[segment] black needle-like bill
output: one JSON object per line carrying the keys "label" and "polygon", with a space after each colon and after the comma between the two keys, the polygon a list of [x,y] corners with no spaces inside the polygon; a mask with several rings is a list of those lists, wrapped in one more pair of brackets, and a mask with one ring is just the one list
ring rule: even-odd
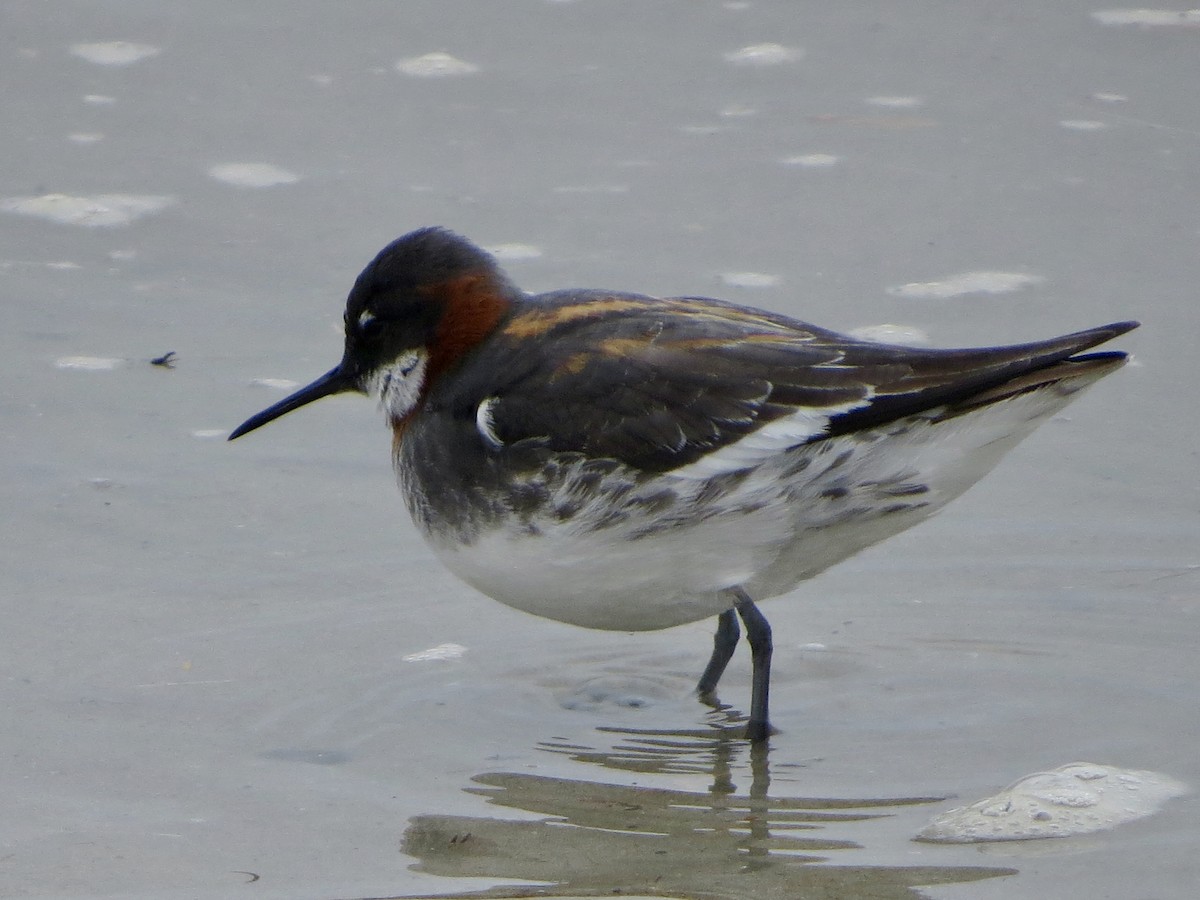
{"label": "black needle-like bill", "polygon": [[233,440],[270,422],[294,410],[324,397],[339,393],[360,390],[355,382],[347,373],[344,366],[339,365],[308,385],[275,404],[249,418],[235,429],[229,436],[228,440]]}

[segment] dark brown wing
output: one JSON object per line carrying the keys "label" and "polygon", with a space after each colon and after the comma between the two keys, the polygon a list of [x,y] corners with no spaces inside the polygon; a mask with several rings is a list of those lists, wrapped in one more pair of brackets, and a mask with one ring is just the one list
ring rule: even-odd
{"label": "dark brown wing", "polygon": [[457,397],[481,404],[472,410],[481,434],[496,452],[515,443],[615,459],[649,472],[683,467],[743,440],[748,466],[757,455],[883,423],[926,409],[957,402],[1023,374],[1057,362],[1135,327],[1122,323],[1033,344],[968,350],[925,350],[864,342],[772,314],[699,298],[660,299],[593,292],[563,292],[529,300],[455,377]]}

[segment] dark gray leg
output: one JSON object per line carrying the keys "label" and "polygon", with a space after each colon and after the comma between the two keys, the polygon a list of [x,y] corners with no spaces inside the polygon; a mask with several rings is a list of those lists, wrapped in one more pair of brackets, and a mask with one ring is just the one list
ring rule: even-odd
{"label": "dark gray leg", "polygon": [[718,620],[718,629],[714,636],[714,648],[708,664],[701,677],[697,686],[697,691],[703,701],[713,700],[716,687],[736,648],[740,633],[735,610],[731,609],[720,614]]}
{"label": "dark gray leg", "polygon": [[771,733],[768,714],[770,669],[773,646],[770,625],[749,596],[739,587],[733,591],[738,598],[735,607],[745,626],[752,654],[752,687],[751,710],[746,735],[747,739],[755,743],[765,741]]}

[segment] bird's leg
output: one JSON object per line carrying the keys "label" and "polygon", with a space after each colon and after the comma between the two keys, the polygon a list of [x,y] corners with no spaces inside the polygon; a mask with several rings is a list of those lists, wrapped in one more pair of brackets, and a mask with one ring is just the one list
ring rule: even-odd
{"label": "bird's leg", "polygon": [[745,625],[752,656],[752,686],[751,711],[746,733],[747,739],[754,743],[765,741],[772,731],[768,717],[770,669],[773,646],[770,625],[749,596],[740,588],[734,588],[737,599],[735,607]]}
{"label": "bird's leg", "polygon": [[718,628],[714,636],[714,645],[711,657],[697,685],[697,691],[701,699],[706,702],[714,701],[716,687],[736,648],[740,635],[740,631],[735,610],[729,609],[720,614],[718,620]]}

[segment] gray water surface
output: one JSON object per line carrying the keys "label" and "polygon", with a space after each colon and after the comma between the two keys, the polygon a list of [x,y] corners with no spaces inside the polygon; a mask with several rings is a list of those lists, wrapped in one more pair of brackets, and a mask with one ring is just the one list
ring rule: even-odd
{"label": "gray water surface", "polygon": [[[1196,337],[1200,330],[1200,28],[1194,18],[1081,3],[508,2],[8,2],[0,9],[0,492],[3,713],[0,749],[0,896],[47,898],[344,898],[557,890],[566,895],[911,897],[1191,898],[1200,876],[1200,827],[1193,795],[1120,829],[1053,841],[943,846],[910,840],[935,813],[985,797],[1021,776],[1079,760],[1145,770],[1200,785],[1200,499]],[[689,694],[711,646],[711,623],[640,635],[587,632],[521,615],[474,593],[440,568],[409,524],[389,468],[389,435],[369,402],[333,398],[230,446],[227,430],[339,359],[341,302],[359,269],[391,238],[423,224],[444,224],[495,250],[526,290],[584,286],[725,297],[845,330],[893,324],[905,337],[948,346],[1033,339],[1131,317],[1146,324],[1119,342],[1136,360],[1050,422],[944,514],[764,606],[777,636],[771,750],[755,754],[729,732],[749,698],[749,660],[742,649],[722,682],[723,714]]]}

